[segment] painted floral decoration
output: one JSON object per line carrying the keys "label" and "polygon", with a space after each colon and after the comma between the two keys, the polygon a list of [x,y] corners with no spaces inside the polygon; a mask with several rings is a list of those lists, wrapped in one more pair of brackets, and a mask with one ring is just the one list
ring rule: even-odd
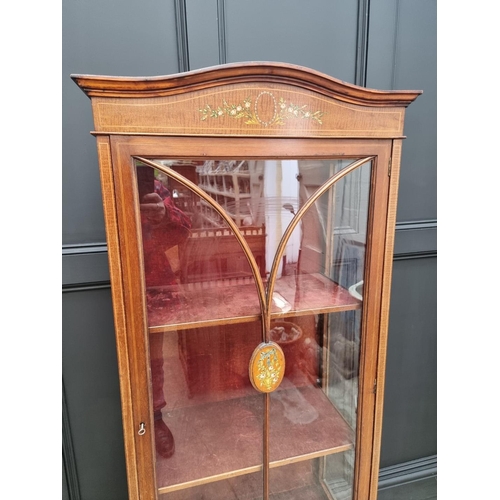
{"label": "painted floral decoration", "polygon": [[[322,125],[322,117],[325,112],[317,111],[314,112],[309,110],[307,105],[300,106],[284,99],[282,97],[277,100],[272,93],[266,91],[260,93],[254,101],[249,97],[245,98],[241,103],[231,104],[224,100],[221,106],[214,107],[208,104],[203,108],[199,110],[202,114],[203,121],[209,118],[218,118],[226,116],[236,119],[244,119],[246,125],[262,125],[266,126],[273,125],[283,125],[285,121],[291,118],[306,119],[313,120]],[[268,95],[272,100],[274,104],[274,109],[273,116],[267,121],[260,118],[258,111],[258,105],[259,99],[264,95]]]}

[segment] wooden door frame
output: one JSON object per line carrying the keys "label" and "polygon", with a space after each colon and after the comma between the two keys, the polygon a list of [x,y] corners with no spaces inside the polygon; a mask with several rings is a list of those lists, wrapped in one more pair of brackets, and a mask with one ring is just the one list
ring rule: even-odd
{"label": "wooden door frame", "polygon": [[143,135],[96,134],[97,138],[109,250],[109,257],[117,341],[129,491],[131,499],[157,498],[154,465],[155,461],[152,431],[141,437],[136,434],[138,423],[145,422],[152,430],[151,391],[142,257],[138,205],[134,199],[131,170],[133,166],[132,156],[182,158],[250,159],[289,158],[297,159],[312,158],[376,156],[372,175],[370,220],[368,234],[373,233],[368,243],[366,296],[371,298],[365,302],[360,364],[359,405],[356,448],[355,498],[375,498],[380,442],[385,354],[388,317],[388,307],[392,261],[392,247],[395,217],[395,199],[401,140],[392,163],[392,174],[389,178],[389,167],[393,141],[389,139],[334,139],[187,137]]}

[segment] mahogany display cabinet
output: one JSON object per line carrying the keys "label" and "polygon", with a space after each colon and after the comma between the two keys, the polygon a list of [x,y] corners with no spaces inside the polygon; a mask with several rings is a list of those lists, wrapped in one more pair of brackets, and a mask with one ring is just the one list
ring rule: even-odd
{"label": "mahogany display cabinet", "polygon": [[91,100],[101,179],[116,333],[129,495],[131,499],[297,499],[374,500],[377,496],[389,306],[398,182],[406,107],[419,95],[420,91],[378,91],[355,86],[306,68],[287,64],[257,62],[225,65],[179,74],[149,78],[71,75]]}

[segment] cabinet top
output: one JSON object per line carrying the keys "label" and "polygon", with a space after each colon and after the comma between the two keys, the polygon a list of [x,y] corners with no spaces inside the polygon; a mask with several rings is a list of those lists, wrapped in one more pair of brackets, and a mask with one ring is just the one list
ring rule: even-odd
{"label": "cabinet top", "polygon": [[419,90],[392,91],[371,89],[354,85],[309,68],[285,63],[267,62],[246,62],[220,65],[182,73],[161,76],[145,77],[133,77],[75,74],[70,76],[89,97],[148,97],[172,95],[226,85],[241,83],[279,83],[309,90],[350,103],[371,106],[407,106],[423,92]]}
{"label": "cabinet top", "polygon": [[405,109],[422,91],[384,91],[365,88],[344,82],[311,69],[289,64],[269,62],[249,62],[222,65],[178,74],[150,77],[129,77],[86,75],[72,75],[72,80],[91,98],[96,133],[235,136],[391,138],[402,137]]}

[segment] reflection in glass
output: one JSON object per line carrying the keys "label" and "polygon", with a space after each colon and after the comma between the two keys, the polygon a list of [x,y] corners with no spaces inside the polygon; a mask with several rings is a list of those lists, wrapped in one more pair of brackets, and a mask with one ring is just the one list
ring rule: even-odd
{"label": "reflection in glass", "polygon": [[[369,161],[351,171],[328,188],[322,188],[329,179],[357,160],[344,158],[327,160],[155,160],[156,170],[137,161],[136,166],[140,206],[155,421],[157,487],[164,500],[191,498],[262,498],[264,450],[269,445],[269,489],[271,498],[352,498],[363,282],[371,166]],[[263,339],[264,306],[269,288],[270,328],[266,338],[281,345],[286,361],[285,378],[277,390],[271,393],[267,416],[264,397],[251,386],[248,373],[251,354]],[[301,217],[286,242],[281,238],[318,188],[322,193]],[[264,419],[269,418],[269,443],[264,442]],[[275,281],[270,287],[269,278],[276,269]]]}
{"label": "reflection in glass", "polygon": [[[262,339],[259,299],[249,262],[230,227],[220,219],[217,225],[207,225],[200,215],[205,201],[199,196],[159,171],[143,165],[136,165],[139,193],[148,319],[155,437],[157,486],[164,497],[178,498],[177,489],[185,491],[210,477],[218,480],[210,487],[216,498],[228,488],[227,481],[231,476],[251,473],[262,489],[262,454],[263,396],[254,391],[248,379],[248,361],[255,347]],[[226,324],[221,318],[244,318],[245,326],[230,321]],[[179,161],[178,169],[186,169],[187,164]],[[256,233],[254,240],[262,239],[264,235]]]}

